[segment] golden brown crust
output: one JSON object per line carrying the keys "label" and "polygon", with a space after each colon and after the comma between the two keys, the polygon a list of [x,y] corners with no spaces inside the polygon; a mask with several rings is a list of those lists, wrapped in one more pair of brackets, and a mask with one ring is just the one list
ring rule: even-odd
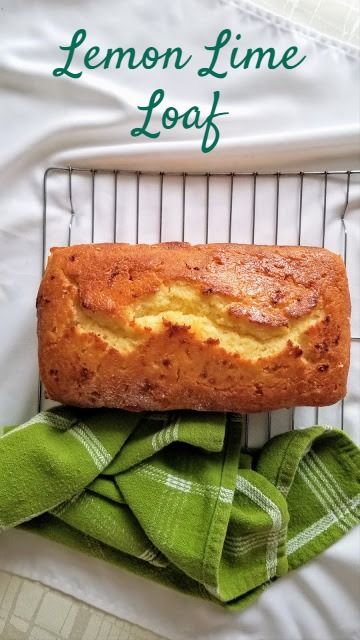
{"label": "golden brown crust", "polygon": [[118,244],[84,245],[53,249],[38,295],[38,329],[40,372],[48,397],[64,403],[87,407],[120,407],[135,411],[186,408],[201,410],[259,411],[291,406],[332,404],[345,396],[349,359],[349,326],[350,304],[345,268],[341,258],[323,248],[281,247],[221,244],[191,246],[184,243],[164,243],[159,245],[136,245]]}

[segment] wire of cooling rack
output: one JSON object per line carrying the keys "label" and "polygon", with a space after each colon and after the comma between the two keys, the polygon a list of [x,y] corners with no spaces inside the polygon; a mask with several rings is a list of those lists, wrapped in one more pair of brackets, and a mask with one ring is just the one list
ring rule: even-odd
{"label": "wire of cooling rack", "polygon": [[[157,240],[163,242],[164,202],[164,181],[168,178],[177,178],[181,183],[181,241],[186,239],[188,226],[191,222],[187,215],[187,206],[189,197],[188,179],[198,177],[204,181],[205,191],[205,242],[209,242],[209,215],[211,199],[210,190],[211,181],[215,178],[225,178],[229,179],[227,241],[233,241],[234,223],[234,188],[235,180],[245,178],[251,182],[251,241],[253,245],[256,237],[258,185],[262,178],[270,179],[275,185],[275,221],[274,244],[278,244],[279,230],[280,188],[286,178],[296,178],[298,182],[298,194],[296,244],[302,245],[304,198],[304,180],[309,177],[316,177],[322,180],[321,246],[325,247],[327,226],[328,202],[328,185],[330,176],[343,176],[345,180],[345,196],[340,218],[342,233],[342,254],[346,266],[348,255],[348,234],[347,215],[350,199],[351,185],[353,177],[360,174],[359,170],[339,171],[285,172],[265,173],[256,172],[246,173],[228,172],[224,173],[186,172],[166,172],[90,169],[68,167],[50,167],[45,171],[43,181],[42,269],[43,272],[45,268],[47,247],[48,217],[48,179],[55,174],[67,174],[67,198],[68,202],[67,245],[72,245],[74,219],[78,214],[74,207],[73,190],[74,177],[78,175],[87,176],[91,181],[91,243],[95,238],[96,200],[96,185],[99,176],[107,176],[113,179],[113,210],[111,214],[113,218],[112,241],[118,241],[118,210],[119,194],[118,179],[121,175],[135,178],[135,201],[133,209],[135,220],[135,242],[139,243],[141,208],[140,194],[142,181],[148,177],[155,179],[159,195]],[[244,426],[245,446],[248,449],[249,415],[238,417]],[[267,438],[272,437],[272,413],[268,412],[266,422]],[[294,429],[296,409],[291,409],[289,429]],[[344,429],[344,400],[341,400],[341,429]],[[360,342],[360,337],[355,335],[351,337],[351,342]],[[315,408],[316,424],[319,419],[319,408]],[[40,386],[39,397],[39,408],[42,402]]]}

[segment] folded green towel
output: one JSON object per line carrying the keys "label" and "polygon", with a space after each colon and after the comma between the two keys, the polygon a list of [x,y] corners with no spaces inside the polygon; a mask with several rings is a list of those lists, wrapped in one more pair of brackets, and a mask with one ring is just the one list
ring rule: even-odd
{"label": "folded green towel", "polygon": [[360,521],[360,452],[343,432],[317,427],[293,431],[274,438],[254,456],[240,453],[241,424],[236,416],[184,412],[140,415],[119,411],[87,411],[60,407],[40,414],[20,427],[5,429],[0,441],[0,530],[20,525],[32,531],[185,592],[220,602],[228,607],[239,609],[250,603],[274,580],[319,554]]}

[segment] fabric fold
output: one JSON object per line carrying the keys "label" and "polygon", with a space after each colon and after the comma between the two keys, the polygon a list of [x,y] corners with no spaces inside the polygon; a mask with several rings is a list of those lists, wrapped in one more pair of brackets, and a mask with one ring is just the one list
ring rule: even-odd
{"label": "fabric fold", "polygon": [[257,465],[258,472],[268,478],[287,499],[290,517],[287,546],[289,568],[294,568],[314,557],[341,537],[359,522],[360,508],[360,455],[359,450],[344,432],[321,427],[314,427],[285,434],[270,441],[264,447]]}
{"label": "fabric fold", "polygon": [[318,554],[360,521],[360,452],[343,432],[317,427],[293,431],[273,438],[253,457],[241,451],[241,424],[235,415],[188,413],[133,414],[123,411],[88,411],[59,407],[40,414],[21,427],[7,428],[0,440],[0,530],[20,525],[32,531],[189,594],[216,601],[229,608],[240,609],[251,603],[274,580]]}

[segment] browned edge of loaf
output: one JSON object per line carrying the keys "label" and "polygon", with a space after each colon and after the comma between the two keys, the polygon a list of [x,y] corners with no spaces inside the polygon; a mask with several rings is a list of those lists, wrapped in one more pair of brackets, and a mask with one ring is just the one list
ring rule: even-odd
{"label": "browned edge of loaf", "polygon": [[[134,411],[180,409],[245,412],[254,412],[301,405],[319,406],[333,404],[345,396],[349,363],[350,339],[350,301],[345,267],[341,258],[328,250],[312,247],[221,244],[195,245],[174,242],[155,245],[95,244],[53,249],[37,297],[40,375],[48,397],[59,402],[82,407],[116,407]],[[120,351],[94,331],[81,330],[77,315],[115,337],[121,333],[129,306],[148,301],[161,289],[175,285],[194,290],[202,304],[217,299],[227,303],[226,322],[239,323],[239,328],[250,336],[260,330],[275,336],[316,313],[321,315],[301,335],[296,344],[288,339],[277,353],[256,359],[228,351],[216,337],[199,338],[190,325],[164,320],[161,332],[132,326],[136,346],[128,353]]]}

